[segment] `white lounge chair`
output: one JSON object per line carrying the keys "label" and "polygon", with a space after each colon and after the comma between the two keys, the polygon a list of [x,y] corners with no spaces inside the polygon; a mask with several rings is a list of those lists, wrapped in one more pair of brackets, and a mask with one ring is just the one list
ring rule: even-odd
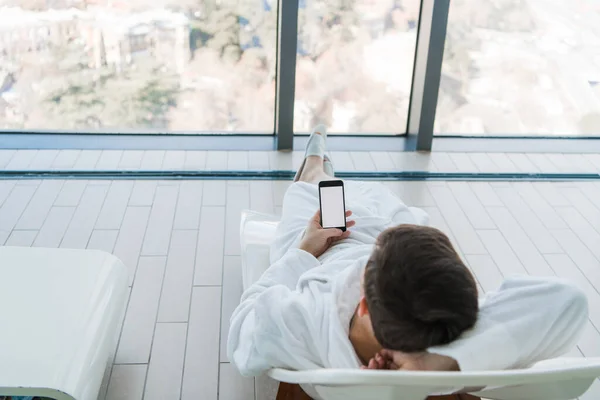
{"label": "white lounge chair", "polygon": [[[596,377],[600,376],[600,358],[558,358],[538,363],[527,369],[477,372],[426,372],[380,371],[323,369],[304,371],[293,371],[281,369],[273,369],[267,374],[276,381],[298,384],[314,399],[331,400],[387,399],[422,400],[431,394],[446,393],[459,390],[489,399],[500,400],[565,400],[574,399],[586,392]],[[244,289],[251,285],[269,266],[269,245],[273,239],[278,222],[277,217],[244,210],[241,221],[242,271]]]}
{"label": "white lounge chair", "polygon": [[108,364],[117,342],[119,325],[124,314],[127,298],[127,269],[118,259],[101,251],[7,247],[0,247],[0,395],[45,397],[57,400],[96,400]]}

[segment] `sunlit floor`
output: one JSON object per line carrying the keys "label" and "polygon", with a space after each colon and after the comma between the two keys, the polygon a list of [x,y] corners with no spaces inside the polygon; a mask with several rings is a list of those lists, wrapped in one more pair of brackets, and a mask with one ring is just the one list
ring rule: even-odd
{"label": "sunlit floor", "polygon": [[[115,254],[130,268],[132,284],[128,306],[112,370],[108,372],[101,399],[185,399],[259,400],[274,399],[273,385],[265,379],[255,380],[241,378],[228,362],[225,347],[229,318],[241,295],[239,228],[240,210],[247,208],[277,214],[281,212],[282,197],[290,181],[152,181],[0,180],[0,245],[101,249]],[[600,182],[444,182],[384,182],[409,205],[421,207],[429,213],[432,224],[447,233],[475,274],[482,292],[494,290],[505,276],[515,273],[538,275],[556,275],[574,282],[587,293],[590,305],[590,320],[579,343],[569,356],[600,356],[600,192]],[[600,384],[596,383],[582,399],[600,399]]]}

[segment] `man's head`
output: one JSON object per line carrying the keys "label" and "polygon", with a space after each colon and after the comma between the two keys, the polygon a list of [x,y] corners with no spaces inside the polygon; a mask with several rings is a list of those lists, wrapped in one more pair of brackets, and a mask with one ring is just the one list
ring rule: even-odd
{"label": "man's head", "polygon": [[429,347],[451,342],[476,323],[478,308],[477,288],[473,277],[456,252],[446,235],[435,228],[412,225],[401,225],[387,230],[380,235],[375,248],[365,269],[364,282],[364,298],[359,306],[359,314],[369,314],[374,335],[380,345],[387,349],[408,352],[422,351]]}

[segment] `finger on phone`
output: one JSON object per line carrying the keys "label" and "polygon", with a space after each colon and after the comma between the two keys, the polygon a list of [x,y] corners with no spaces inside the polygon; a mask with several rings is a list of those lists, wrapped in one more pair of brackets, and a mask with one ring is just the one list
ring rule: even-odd
{"label": "finger on phone", "polygon": [[342,237],[344,233],[342,230],[336,228],[332,228],[330,229],[322,229],[321,231],[325,238],[330,238],[333,240],[337,239]]}
{"label": "finger on phone", "polygon": [[350,210],[346,210],[346,217],[348,217],[352,215],[352,211]]}
{"label": "finger on phone", "polygon": [[340,241],[349,237],[351,233],[350,231],[345,231],[339,236],[331,238],[331,242],[334,243]]}
{"label": "finger on phone", "polygon": [[349,220],[351,221],[346,221],[346,227],[348,228],[353,226],[357,223],[353,220]]}

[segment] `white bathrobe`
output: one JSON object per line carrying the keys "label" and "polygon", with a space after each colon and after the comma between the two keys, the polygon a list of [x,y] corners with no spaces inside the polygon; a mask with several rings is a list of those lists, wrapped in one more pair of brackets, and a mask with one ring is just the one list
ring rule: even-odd
{"label": "white bathrobe", "polygon": [[[321,368],[358,368],[361,364],[348,337],[350,320],[359,302],[361,277],[377,236],[388,227],[404,224],[426,224],[428,217],[422,210],[408,207],[383,185],[353,182],[345,182],[347,209],[352,210],[356,224],[350,237],[331,248],[318,259],[297,247],[308,220],[319,207],[317,186],[301,182],[293,184],[285,194],[282,219],[277,237],[271,248],[271,265],[258,281],[245,291],[240,304],[232,315],[228,343],[228,357],[244,376],[257,376],[274,367],[301,370]],[[450,356],[456,360],[463,371],[492,370],[525,367],[535,362],[564,354],[575,345],[588,317],[587,298],[579,289],[555,279],[523,276],[507,278],[499,289],[481,298],[478,320],[474,328],[465,333],[457,340],[447,345],[429,348],[429,352]]]}

